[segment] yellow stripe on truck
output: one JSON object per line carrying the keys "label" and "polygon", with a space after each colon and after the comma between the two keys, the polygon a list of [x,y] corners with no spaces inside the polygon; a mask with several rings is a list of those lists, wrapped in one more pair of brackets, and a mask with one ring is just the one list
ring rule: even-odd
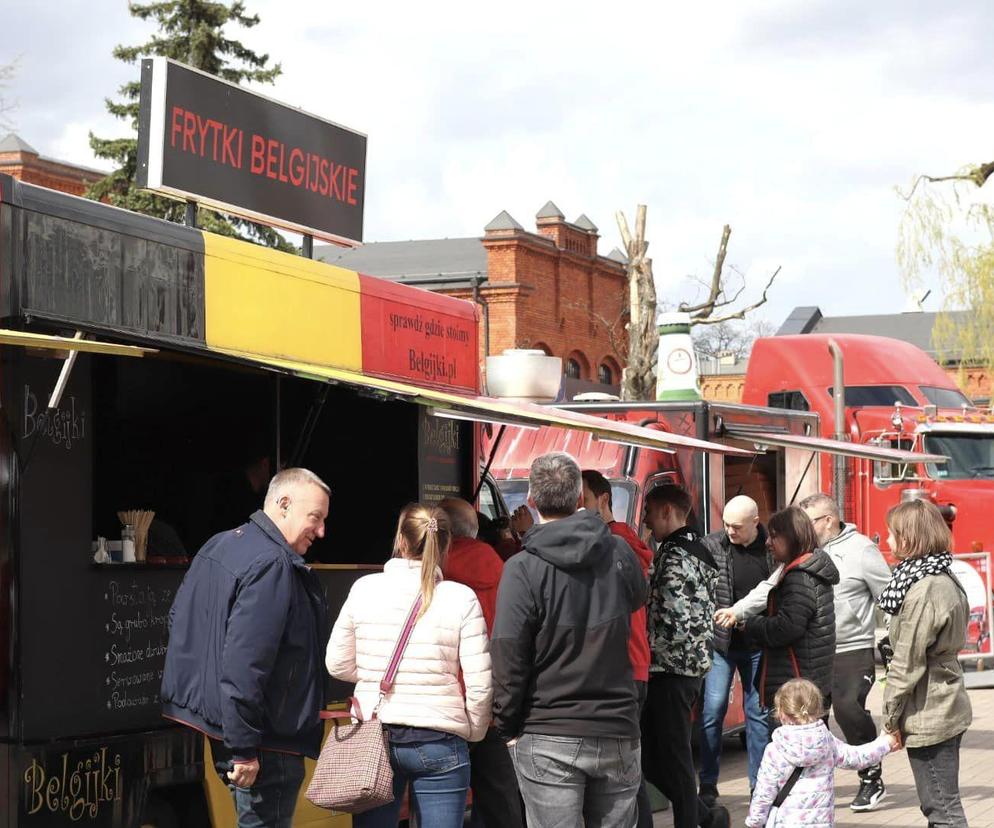
{"label": "yellow stripe on truck", "polygon": [[209,347],[346,368],[362,371],[360,296],[360,285],[357,273],[320,262],[276,251],[234,239],[204,232],[206,340]]}

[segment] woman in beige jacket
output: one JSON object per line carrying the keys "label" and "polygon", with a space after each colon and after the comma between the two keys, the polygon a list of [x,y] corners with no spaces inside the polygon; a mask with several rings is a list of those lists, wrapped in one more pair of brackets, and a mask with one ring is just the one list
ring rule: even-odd
{"label": "woman in beige jacket", "polygon": [[[397,826],[402,793],[410,782],[411,804],[419,825],[456,828],[462,826],[470,777],[468,741],[478,741],[484,737],[491,719],[492,693],[487,631],[479,602],[471,589],[458,583],[442,581],[441,566],[451,538],[448,516],[443,510],[414,503],[403,510],[399,522],[393,558],[386,563],[383,572],[362,577],[353,586],[335,624],[327,647],[326,666],[332,677],[356,684],[356,697],[365,718],[379,705],[377,714],[389,735],[395,802],[353,817],[354,828],[384,828]],[[411,607],[420,593],[424,601],[391,690],[381,698],[379,685]]]}
{"label": "woman in beige jacket", "polygon": [[972,721],[971,705],[965,688],[958,654],[964,645],[970,605],[960,584],[951,571],[951,534],[936,505],[920,500],[899,504],[888,512],[888,545],[900,562],[893,571],[891,581],[876,601],[891,617],[889,634],[894,653],[888,670],[884,698],[884,731],[900,733],[908,752],[922,811],[931,826],[967,827],[959,791],[959,752],[962,735]]}

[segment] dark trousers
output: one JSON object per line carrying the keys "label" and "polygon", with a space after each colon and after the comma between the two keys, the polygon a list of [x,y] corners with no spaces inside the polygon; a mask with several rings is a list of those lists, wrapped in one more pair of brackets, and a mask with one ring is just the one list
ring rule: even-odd
{"label": "dark trousers", "polygon": [[928,747],[906,749],[915,781],[921,810],[931,828],[968,828],[959,792],[959,753],[962,734],[945,741]]}
{"label": "dark trousers", "polygon": [[[653,817],[651,804],[646,786],[645,776],[643,775],[636,799],[637,809],[637,819],[636,828],[653,828]],[[635,681],[640,719],[644,711],[647,694],[647,682]]]}
{"label": "dark trousers", "polygon": [[709,809],[698,797],[691,741],[692,728],[691,715],[702,689],[702,680],[698,678],[659,673],[650,674],[646,703],[642,718],[643,772],[646,779],[658,788],[672,803],[674,828],[694,828],[711,823]]}
{"label": "dark trousers", "polygon": [[235,805],[238,828],[290,828],[300,788],[304,778],[304,756],[268,751],[259,751],[260,770],[251,788],[235,787],[226,776],[233,768],[231,752],[222,742],[211,740],[211,750],[216,772],[228,787]]}
{"label": "dark trousers", "polygon": [[477,828],[524,828],[525,824],[523,807],[515,771],[508,748],[495,729],[491,727],[482,741],[470,744],[470,763],[473,803],[470,827]]}
{"label": "dark trousers", "polygon": [[[852,745],[860,745],[873,741],[878,735],[872,717],[866,708],[866,700],[875,680],[875,665],[873,648],[835,654],[834,658],[832,688],[832,705],[834,716],[848,743]],[[881,765],[877,764],[858,772],[861,780],[868,781],[881,778]]]}

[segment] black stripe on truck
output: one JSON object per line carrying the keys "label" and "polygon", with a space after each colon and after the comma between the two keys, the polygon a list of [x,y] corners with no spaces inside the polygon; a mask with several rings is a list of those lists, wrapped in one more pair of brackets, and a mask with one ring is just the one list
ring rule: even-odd
{"label": "black stripe on truck", "polygon": [[204,249],[203,233],[196,229],[145,216],[0,176],[0,282],[4,316],[18,318],[35,317],[99,331],[125,332],[144,339],[205,348]]}

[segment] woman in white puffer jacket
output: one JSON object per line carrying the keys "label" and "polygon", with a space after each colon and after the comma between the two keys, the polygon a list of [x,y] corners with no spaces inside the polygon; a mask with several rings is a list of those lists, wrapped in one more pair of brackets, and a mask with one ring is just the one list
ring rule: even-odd
{"label": "woman in white puffer jacket", "polygon": [[468,741],[480,741],[491,720],[492,688],[487,632],[481,608],[473,591],[464,585],[442,580],[441,568],[451,535],[448,516],[443,510],[414,503],[403,510],[398,526],[393,558],[386,563],[383,572],[362,577],[353,586],[335,624],[327,647],[326,666],[333,678],[356,683],[356,697],[364,717],[368,717],[381,699],[379,685],[406,619],[419,592],[424,600],[392,689],[383,698],[377,714],[389,735],[391,764],[394,772],[394,802],[353,817],[354,828],[396,827],[404,788],[411,783],[411,806],[420,825],[442,828],[462,826],[470,775]]}

